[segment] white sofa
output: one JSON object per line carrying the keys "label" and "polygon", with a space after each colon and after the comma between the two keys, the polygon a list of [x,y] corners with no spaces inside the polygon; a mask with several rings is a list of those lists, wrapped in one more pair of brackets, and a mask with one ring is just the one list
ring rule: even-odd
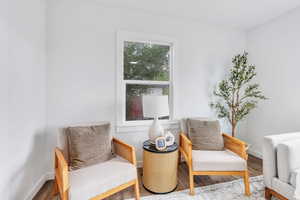
{"label": "white sofa", "polygon": [[266,191],[265,196],[267,200],[270,200],[273,195],[280,199],[285,200],[287,199],[292,200],[300,199],[299,190],[300,192],[300,132],[296,132],[294,133],[288,133],[284,134],[267,136],[264,138],[263,153],[263,169],[264,179],[266,187]]}

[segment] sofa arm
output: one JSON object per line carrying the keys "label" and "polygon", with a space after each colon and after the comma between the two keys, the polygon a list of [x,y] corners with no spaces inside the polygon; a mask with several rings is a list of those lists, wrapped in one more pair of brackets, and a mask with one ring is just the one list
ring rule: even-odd
{"label": "sofa arm", "polygon": [[293,133],[289,133],[273,135],[265,136],[263,142],[263,172],[266,186],[272,188],[271,182],[273,178],[277,176],[277,148],[278,144],[287,141],[291,140],[300,139],[300,132],[295,132]]}
{"label": "sofa arm", "polygon": [[300,168],[298,169],[297,169],[291,172],[291,184],[295,189],[294,195],[295,199],[300,199]]}
{"label": "sofa arm", "polygon": [[246,160],[248,159],[248,155],[246,149],[246,143],[238,139],[228,135],[224,133],[223,132],[224,145],[225,149],[227,149],[237,154],[238,155],[242,158]]}
{"label": "sofa arm", "polygon": [[279,143],[277,147],[277,162],[278,176],[281,181],[288,183],[290,183],[291,173],[296,170],[300,168],[300,159],[299,155],[300,149],[300,139],[296,139],[296,140],[287,141]]}
{"label": "sofa arm", "polygon": [[136,166],[136,159],[135,148],[132,146],[122,141],[115,138],[114,137],[112,141],[113,143],[114,152],[118,155],[127,160]]}

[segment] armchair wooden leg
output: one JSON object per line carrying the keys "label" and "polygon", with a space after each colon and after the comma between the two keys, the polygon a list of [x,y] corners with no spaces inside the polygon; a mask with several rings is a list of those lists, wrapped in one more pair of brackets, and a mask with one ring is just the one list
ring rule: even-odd
{"label": "armchair wooden leg", "polygon": [[288,199],[275,191],[269,188],[265,187],[265,198],[266,200],[270,200],[273,198],[271,197],[276,197],[277,199],[284,200],[288,200]]}
{"label": "armchair wooden leg", "polygon": [[191,170],[190,169],[189,175],[189,179],[190,191],[190,195],[195,195],[194,186],[194,176]]}
{"label": "armchair wooden leg", "polygon": [[265,188],[265,199],[267,200],[271,200],[272,195],[270,189],[266,187]]}
{"label": "armchair wooden leg", "polygon": [[66,191],[63,195],[63,196],[62,200],[69,200],[69,191]]}
{"label": "armchair wooden leg", "polygon": [[67,190],[66,192],[62,193],[64,194],[60,196],[61,198],[61,200],[69,200],[69,194]]}
{"label": "armchair wooden leg", "polygon": [[245,170],[244,176],[244,180],[245,190],[245,194],[246,196],[250,196],[251,195],[250,191],[249,178],[248,169],[246,172]]}
{"label": "armchair wooden leg", "polygon": [[140,200],[139,184],[138,179],[136,179],[136,183],[134,185],[135,194],[136,200]]}

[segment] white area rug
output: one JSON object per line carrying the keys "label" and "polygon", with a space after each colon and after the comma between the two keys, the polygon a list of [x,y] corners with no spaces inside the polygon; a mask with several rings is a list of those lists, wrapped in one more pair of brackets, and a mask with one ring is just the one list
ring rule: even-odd
{"label": "white area rug", "polygon": [[264,195],[264,189],[263,176],[258,176],[256,177],[251,177],[250,180],[251,191],[252,195],[250,197],[244,196],[244,184],[242,179],[237,180],[230,182],[223,183],[207,186],[195,188],[195,195],[190,197],[189,190],[185,190],[171,193],[163,195],[153,195],[140,198],[143,200],[265,200]]}

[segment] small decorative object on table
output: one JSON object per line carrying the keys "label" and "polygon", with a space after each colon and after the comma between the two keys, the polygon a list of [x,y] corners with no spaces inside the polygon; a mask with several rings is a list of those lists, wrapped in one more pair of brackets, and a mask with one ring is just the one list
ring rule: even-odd
{"label": "small decorative object on table", "polygon": [[162,151],[166,149],[167,145],[166,138],[164,137],[157,137],[155,141],[155,146],[157,150]]}
{"label": "small decorative object on table", "polygon": [[175,140],[175,139],[174,135],[170,132],[168,131],[164,136],[158,137],[155,139],[155,145],[156,149],[161,151],[165,150],[168,146],[172,146],[174,144]]}
{"label": "small decorative object on table", "polygon": [[174,144],[175,140],[175,138],[173,134],[169,131],[165,134],[164,138],[165,136],[167,146],[170,146]]}

